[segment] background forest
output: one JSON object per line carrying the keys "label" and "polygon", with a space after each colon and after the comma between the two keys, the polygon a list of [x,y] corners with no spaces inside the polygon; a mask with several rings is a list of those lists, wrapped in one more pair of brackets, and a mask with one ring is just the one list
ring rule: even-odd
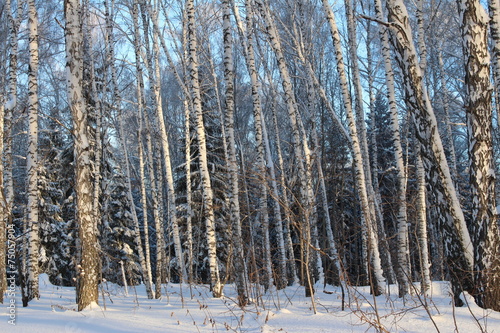
{"label": "background forest", "polygon": [[251,285],[261,285],[266,290],[301,283],[310,297],[315,283],[368,286],[375,295],[387,292],[389,284],[397,284],[400,297],[417,292],[427,294],[432,280],[451,280],[457,306],[461,306],[460,293],[468,290],[479,306],[500,311],[500,243],[495,187],[498,158],[500,71],[499,1],[398,0],[346,1],[266,0],[64,0],[0,0],[0,148],[3,157],[0,171],[0,301],[7,287],[6,278],[14,274],[23,291],[23,305],[39,297],[38,275],[45,272],[53,285],[75,286],[80,311],[98,300],[97,284],[104,280],[120,284],[144,284],[149,298],[161,298],[163,282],[209,283],[214,297],[220,297],[226,283],[235,283],[241,307],[248,303]]}

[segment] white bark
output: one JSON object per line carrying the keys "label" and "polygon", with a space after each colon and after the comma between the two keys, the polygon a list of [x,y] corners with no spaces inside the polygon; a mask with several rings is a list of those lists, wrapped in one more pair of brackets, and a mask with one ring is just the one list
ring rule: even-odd
{"label": "white bark", "polygon": [[292,144],[299,181],[300,194],[299,199],[301,206],[301,227],[303,247],[303,252],[305,260],[303,264],[305,273],[304,282],[306,286],[306,295],[310,294],[314,309],[313,284],[312,277],[309,271],[309,260],[311,241],[310,235],[311,221],[311,204],[314,199],[310,197],[311,193],[308,189],[308,184],[307,173],[305,162],[305,153],[303,147],[307,147],[307,142],[302,142],[303,138],[300,132],[297,105],[292,87],[292,83],[283,52],[279,35],[273,19],[270,14],[268,4],[261,0],[256,0],[255,4],[259,10],[264,21],[265,30],[272,48],[274,52],[281,77],[285,100],[289,118],[292,128]]}
{"label": "white bark", "polygon": [[38,283],[39,267],[38,258],[39,260],[39,202],[38,179],[38,95],[38,15],[34,0],[28,0],[28,8],[29,50],[28,85],[29,90],[28,95],[28,116],[29,120],[27,166],[28,176],[27,174],[28,192],[27,216],[28,246],[27,271],[26,284],[28,301],[39,298],[39,287]]}
{"label": "white bark", "polygon": [[382,270],[378,245],[378,241],[376,236],[375,213],[373,210],[373,205],[370,205],[367,188],[371,185],[366,182],[363,160],[362,147],[358,135],[350,98],[349,94],[339,33],[333,12],[327,0],[322,0],[324,9],[329,23],[335,49],[335,55],[337,63],[337,70],[339,74],[342,90],[343,101],[346,112],[352,145],[356,184],[361,203],[363,224],[363,232],[366,236],[368,241],[369,257],[368,259],[371,263],[375,280],[373,281],[374,285],[374,293],[379,294],[384,292],[383,287],[385,281]]}
{"label": "white bark", "polygon": [[[498,99],[500,95],[500,0],[488,0],[488,5],[490,20],[490,31],[492,50],[491,48],[492,58],[492,67],[494,80],[495,98]],[[500,101],[496,100],[497,110],[497,123],[500,123],[500,109]]]}
{"label": "white bark", "polygon": [[[165,124],[161,93],[160,70],[159,59],[158,41],[162,40],[156,30],[153,31],[153,37],[154,59],[148,62],[148,71],[150,78],[151,87],[153,91],[154,98],[153,105],[156,111],[157,118],[160,129],[163,158],[165,169],[165,178],[167,183],[168,203],[168,215],[170,224],[172,229],[175,253],[178,260],[179,270],[181,275],[180,280],[186,283],[187,277],[182,247],[177,216],[175,185],[173,178],[173,172],[170,151],[170,146],[167,129]],[[155,26],[157,25],[158,18],[157,13],[150,10],[148,11]]]}
{"label": "white bark", "polygon": [[389,15],[389,22],[392,33],[392,41],[396,51],[397,60],[402,70],[406,96],[405,100],[413,115],[417,137],[421,143],[422,156],[427,167],[428,181],[432,183],[436,198],[441,198],[441,214],[446,222],[441,226],[446,234],[445,242],[446,254],[452,270],[461,276],[465,276],[464,280],[453,284],[454,288],[459,288],[459,284],[466,284],[462,286],[467,288],[467,276],[463,272],[472,272],[473,266],[473,250],[472,245],[463,214],[453,182],[445,155],[443,145],[437,129],[437,121],[424,84],[421,69],[418,62],[416,49],[414,45],[406,7],[402,0],[390,0],[386,2]]}
{"label": "white bark", "polygon": [[214,297],[221,297],[223,286],[220,281],[216,248],[217,242],[215,232],[215,221],[213,203],[213,192],[210,179],[210,171],[208,167],[208,163],[206,143],[206,135],[204,125],[199,83],[198,66],[199,66],[197,54],[198,50],[196,33],[194,0],[186,0],[187,27],[188,25],[189,57],[188,61],[189,69],[189,84],[191,93],[192,105],[194,109],[196,117],[196,126],[199,148],[199,158],[203,197],[204,217],[206,225],[206,234],[208,249],[208,258],[210,270],[211,286]]}
{"label": "white bark", "polygon": [[465,77],[465,83],[467,90],[466,108],[470,163],[470,179],[472,191],[472,211],[474,251],[474,284],[476,292],[474,296],[477,304],[482,307],[500,311],[500,294],[497,287],[500,282],[500,236],[498,226],[498,215],[496,206],[495,177],[495,168],[493,150],[492,123],[492,88],[490,80],[490,56],[488,50],[488,15],[478,0],[458,0],[464,51],[466,56]]}
{"label": "white bark", "polygon": [[[123,129],[123,110],[118,110],[119,114],[120,138],[124,155],[127,187],[127,195],[131,209],[135,230],[135,239],[138,250],[140,263],[142,274],[148,297],[153,300],[151,265],[150,261],[149,238],[147,212],[147,206],[145,188],[144,161],[141,134],[139,132],[139,154],[141,185],[141,198],[143,206],[144,223],[143,223],[145,242],[145,249],[143,246],[141,237],[140,228],[135,205],[133,200],[130,169],[128,154],[128,149]],[[136,1],[133,5],[132,11],[134,30],[134,43],[136,75],[137,106],[140,122],[140,126],[142,126],[142,114],[144,110],[144,104],[143,90],[144,86],[143,79],[143,73],[140,58],[140,44],[138,21],[138,5]],[[115,103],[118,103],[120,99],[116,79],[116,73],[113,65],[111,65],[112,79],[115,96]],[[113,48],[113,41],[108,42],[112,61],[114,55]],[[109,38],[112,38],[112,30],[109,29]]]}
{"label": "white bark", "polygon": [[427,207],[426,200],[426,194],[425,171],[420,152],[416,151],[416,157],[417,161],[416,165],[417,179],[417,190],[418,192],[416,210],[417,208],[417,234],[420,257],[420,267],[422,279],[421,284],[421,290],[422,294],[427,295],[429,292],[431,287],[430,260],[428,250],[427,225],[426,208]]}
{"label": "white bark", "polygon": [[230,189],[228,198],[229,202],[231,225],[233,229],[234,262],[234,266],[236,285],[238,296],[238,305],[245,306],[248,302],[246,293],[247,285],[246,281],[247,277],[247,271],[244,262],[244,257],[242,241],[241,218],[240,214],[239,193],[238,169],[235,140],[234,125],[234,113],[235,109],[234,96],[234,82],[233,52],[232,54],[233,43],[230,18],[231,14],[230,0],[222,0],[223,14],[223,29],[224,51],[224,79],[226,88],[225,97],[226,108],[225,109],[225,122],[227,149],[228,155],[229,185]]}
{"label": "white bark", "polygon": [[[409,264],[408,223],[407,219],[406,190],[406,172],[401,141],[398,112],[395,90],[394,72],[392,66],[388,32],[386,27],[381,26],[379,30],[385,69],[385,78],[390,114],[391,133],[396,164],[397,190],[397,197],[398,209],[397,213],[398,231],[398,262],[399,296],[402,297],[409,292],[409,281],[411,274]],[[377,19],[383,20],[383,12],[380,0],[376,0],[376,9]]]}
{"label": "white bark", "polygon": [[87,113],[86,107],[82,93],[83,66],[82,51],[82,32],[80,4],[78,0],[65,0],[65,16],[66,24],[65,28],[66,54],[67,94],[73,122],[76,179],[75,184],[78,232],[80,241],[80,253],[79,274],[77,280],[77,296],[78,310],[80,311],[98,302],[98,281],[99,255],[97,251],[97,232],[96,223],[93,212],[93,206],[92,169],[91,165]]}

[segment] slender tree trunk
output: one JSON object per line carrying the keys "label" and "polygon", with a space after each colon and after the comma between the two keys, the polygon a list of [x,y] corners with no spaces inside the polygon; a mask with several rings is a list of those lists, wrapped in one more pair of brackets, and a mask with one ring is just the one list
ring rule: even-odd
{"label": "slender tree trunk", "polygon": [[229,0],[222,0],[223,14],[223,29],[224,51],[224,76],[226,89],[225,98],[226,108],[225,121],[227,149],[228,153],[229,185],[230,189],[228,199],[229,199],[230,217],[233,233],[234,259],[233,257],[236,286],[238,297],[238,304],[242,307],[246,305],[248,301],[246,293],[246,284],[247,272],[244,260],[244,255],[242,243],[242,236],[239,197],[238,166],[236,152],[234,128],[234,79],[233,56],[232,50],[233,46],[231,23],[231,6]]}
{"label": "slender tree trunk", "polygon": [[472,190],[472,211],[473,231],[472,236],[474,247],[474,283],[476,290],[474,296],[477,304],[482,307],[500,311],[500,236],[498,228],[498,218],[496,204],[495,181],[495,167],[493,157],[492,124],[492,89],[490,81],[490,58],[488,50],[488,15],[478,0],[458,0],[464,51],[466,56],[465,81],[467,91],[466,112],[469,141],[470,171],[470,178]]}
{"label": "slender tree trunk", "polygon": [[290,200],[285,175],[285,168],[281,146],[281,142],[276,109],[274,103],[272,103],[271,108],[274,128],[276,149],[278,160],[278,166],[280,171],[281,194],[285,215],[284,226],[283,230],[284,234],[285,247],[287,252],[288,264],[288,285],[298,284],[299,280],[297,274],[296,261],[291,234],[292,226],[292,219],[290,209]]}
{"label": "slender tree trunk", "polygon": [[[145,266],[146,269],[145,274],[149,274],[147,280],[150,281],[150,285],[146,288],[152,288],[153,279],[152,274],[150,247],[149,227],[148,208],[146,182],[143,137],[143,122],[146,104],[144,96],[144,88],[142,67],[140,65],[140,46],[138,45],[140,38],[138,19],[138,6],[136,2],[133,10],[134,30],[134,45],[136,57],[136,67],[138,70],[137,82],[138,114],[139,127],[138,132],[138,148],[139,170],[140,185],[141,201],[143,220],[144,250]],[[113,80],[114,93],[117,98],[119,93],[115,78],[116,76],[114,68],[112,66]],[[111,38],[113,35],[111,21],[108,25],[108,30]],[[110,43],[110,49],[114,56],[114,47]]]}
{"label": "slender tree trunk", "polygon": [[[8,264],[7,259],[15,259],[13,258],[9,258],[7,254],[8,245],[12,244],[13,240],[8,240],[7,235],[7,205],[4,188],[4,169],[3,162],[0,160],[0,303],[4,303],[4,294],[7,289],[7,272],[10,272],[14,270],[7,270]],[[2,96],[0,103],[0,152],[3,152],[4,144],[3,140],[4,138],[4,101]]]}
{"label": "slender tree trunk", "polygon": [[[490,32],[492,47],[492,66],[494,81],[494,92],[497,99],[500,94],[500,0],[488,0],[488,5],[490,20]],[[499,101],[496,101],[497,107],[497,122],[500,122],[500,113],[498,109]]]}
{"label": "slender tree trunk", "polygon": [[[97,88],[95,72],[95,58],[92,51],[93,47],[93,43],[91,27],[91,17],[90,10],[85,10],[84,39],[88,44],[89,54],[91,62],[90,75],[92,95],[92,98],[95,102],[94,110],[96,119],[95,132],[95,149],[94,153],[95,155],[93,171],[94,183],[93,203],[94,217],[98,226],[101,221],[101,205],[100,201],[101,197],[102,177],[101,173],[102,169],[103,143],[102,122],[103,114],[102,105]],[[90,0],[86,0],[86,6],[89,6],[88,1]]]}
{"label": "slender tree trunk", "polygon": [[39,297],[39,286],[38,282],[39,268],[39,246],[40,242],[39,237],[39,203],[38,180],[38,96],[38,15],[34,0],[28,0],[28,6],[29,50],[28,85],[29,89],[28,96],[29,123],[27,165],[28,175],[28,196],[27,213],[28,249],[26,286],[27,290],[26,293],[28,302]]}
{"label": "slender tree trunk", "polygon": [[[402,297],[408,293],[409,289],[409,281],[411,274],[409,264],[408,223],[407,219],[406,176],[401,140],[397,103],[396,99],[394,74],[391,57],[388,32],[386,27],[381,26],[379,30],[385,69],[385,77],[390,114],[390,127],[396,164],[397,190],[397,199],[398,209],[397,213],[398,233],[398,269],[399,291],[399,296]],[[375,9],[378,20],[383,20],[382,6],[380,0],[377,0]]]}
{"label": "slender tree trunk", "polygon": [[98,302],[99,255],[97,251],[97,232],[96,223],[93,212],[92,169],[90,153],[87,112],[82,92],[83,67],[82,48],[83,43],[80,5],[78,0],[66,0],[64,4],[66,26],[65,24],[66,54],[67,94],[73,122],[75,171],[76,175],[75,184],[77,215],[76,218],[78,226],[80,260],[77,281],[77,294],[78,312]]}
{"label": "slender tree trunk", "polygon": [[185,165],[186,176],[186,240],[188,252],[188,260],[187,258],[188,266],[188,282],[192,283],[194,278],[193,265],[194,256],[193,251],[193,240],[192,219],[193,215],[192,206],[191,172],[191,165],[192,161],[191,152],[191,146],[192,142],[191,133],[191,122],[190,118],[191,112],[188,101],[186,96],[184,100],[185,126],[185,146],[186,166]]}
{"label": "slender tree trunk", "polygon": [[302,264],[305,272],[304,281],[306,288],[306,296],[310,296],[314,302],[314,294],[312,277],[309,271],[309,264],[308,260],[310,253],[311,237],[310,239],[311,217],[311,204],[313,201],[308,190],[308,182],[305,163],[305,157],[303,147],[307,146],[307,142],[302,142],[302,138],[299,125],[297,105],[292,87],[292,83],[283,52],[279,35],[273,19],[270,14],[268,4],[261,0],[256,0],[255,4],[259,10],[264,21],[266,34],[276,57],[277,63],[281,77],[285,101],[292,129],[292,144],[298,176],[300,193],[299,200],[301,207],[300,211],[301,221],[300,229],[302,233],[303,249],[305,261]]}
{"label": "slender tree trunk", "polygon": [[[170,146],[167,128],[165,124],[163,106],[161,95],[161,86],[160,75],[159,56],[158,41],[161,40],[156,28],[153,32],[153,52],[154,58],[147,60],[147,66],[154,98],[153,105],[156,111],[157,118],[160,129],[163,158],[165,166],[165,176],[167,184],[168,216],[172,229],[175,253],[179,267],[180,281],[186,282],[187,275],[185,265],[181,241],[177,216],[176,199],[175,186],[174,182],[172,165],[170,151]],[[157,13],[149,11],[151,18],[156,26],[158,19]]]}
{"label": "slender tree trunk", "polygon": [[425,296],[430,290],[431,286],[430,261],[428,251],[427,224],[426,205],[426,194],[425,171],[420,151],[418,149],[416,153],[417,191],[417,203],[416,207],[417,213],[417,235],[419,250],[421,277],[422,275],[421,286],[421,291]]}
{"label": "slender tree trunk", "polygon": [[362,213],[362,232],[367,239],[369,260],[374,277],[373,282],[373,290],[376,295],[383,293],[385,280],[383,276],[376,232],[376,224],[374,206],[370,204],[369,195],[367,188],[371,186],[366,180],[363,162],[363,156],[361,144],[358,135],[350,98],[348,88],[343,59],[339,33],[333,12],[327,0],[322,0],[324,9],[329,23],[335,49],[335,55],[337,63],[337,70],[340,76],[342,90],[343,102],[346,109],[346,115],[348,119],[348,124],[352,145],[355,174],[356,184],[361,203]]}
{"label": "slender tree trunk", "polygon": [[189,55],[188,61],[189,69],[189,82],[191,93],[192,105],[194,109],[196,117],[196,125],[199,147],[199,158],[203,197],[204,217],[206,225],[206,236],[208,248],[208,259],[210,270],[211,287],[214,297],[221,297],[223,287],[220,280],[216,249],[217,243],[215,232],[215,222],[213,202],[213,192],[208,165],[205,128],[203,118],[203,114],[199,84],[198,65],[199,67],[197,51],[198,51],[195,21],[196,21],[195,15],[194,0],[186,0],[186,10],[188,27]]}
{"label": "slender tree trunk", "polygon": [[274,284],[271,255],[270,250],[269,221],[268,204],[267,206],[268,196],[267,173],[263,135],[263,129],[262,108],[260,94],[260,85],[258,81],[256,64],[255,63],[253,27],[254,16],[253,7],[250,0],[244,1],[247,12],[246,19],[246,47],[245,51],[247,67],[251,79],[252,87],[252,95],[255,135],[257,155],[257,166],[259,181],[259,214],[262,227],[263,238],[265,275],[264,283],[266,290]]}

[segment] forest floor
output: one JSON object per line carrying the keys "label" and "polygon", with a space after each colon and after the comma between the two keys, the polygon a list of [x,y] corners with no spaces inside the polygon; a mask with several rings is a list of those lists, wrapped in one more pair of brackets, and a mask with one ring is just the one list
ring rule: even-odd
{"label": "forest floor", "polygon": [[[478,308],[468,294],[463,298],[468,305],[458,308],[452,306],[448,283],[434,281],[431,296],[425,299],[414,296],[403,299],[397,297],[397,290],[391,285],[391,294],[374,297],[369,294],[369,289],[364,287],[349,288],[345,298],[347,307],[342,312],[342,291],[337,287],[317,285],[315,299],[317,314],[314,314],[311,299],[304,296],[304,288],[299,286],[288,287],[284,290],[269,292],[262,295],[258,307],[256,301],[243,310],[237,306],[233,285],[226,285],[223,298],[212,298],[208,286],[169,284],[164,286],[165,295],[162,299],[154,300],[147,299],[144,285],[129,288],[127,297],[124,288],[107,282],[101,285],[99,305],[81,312],[76,312],[75,288],[54,286],[49,283],[46,275],[42,275],[40,281],[40,299],[30,303],[29,307],[22,307],[18,289],[14,299],[7,294],[0,310],[0,332],[56,333],[63,332],[73,333],[126,332],[255,332],[269,333],[274,332],[290,333],[342,332],[461,332],[466,333],[479,332],[500,333],[500,313]],[[10,299],[15,300],[15,310],[9,309]],[[16,312],[14,323],[9,312]]]}

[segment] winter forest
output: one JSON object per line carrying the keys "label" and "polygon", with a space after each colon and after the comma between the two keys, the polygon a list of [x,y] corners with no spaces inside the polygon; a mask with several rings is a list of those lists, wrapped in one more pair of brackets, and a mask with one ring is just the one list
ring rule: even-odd
{"label": "winter forest", "polygon": [[226,285],[234,285],[240,308],[256,301],[254,285],[265,293],[300,284],[316,312],[314,297],[319,285],[368,287],[373,296],[387,294],[389,285],[396,285],[399,297],[428,294],[433,281],[449,281],[457,308],[464,305],[460,294],[466,291],[480,308],[500,311],[500,239],[495,176],[500,166],[500,0],[335,0],[0,0],[0,301],[6,305],[9,280],[15,278],[24,307],[43,296],[38,280],[45,273],[53,286],[74,287],[79,312],[100,301],[98,285],[105,280],[121,286],[144,285],[149,300],[163,297],[162,284],[208,285],[213,298],[223,297]]}

